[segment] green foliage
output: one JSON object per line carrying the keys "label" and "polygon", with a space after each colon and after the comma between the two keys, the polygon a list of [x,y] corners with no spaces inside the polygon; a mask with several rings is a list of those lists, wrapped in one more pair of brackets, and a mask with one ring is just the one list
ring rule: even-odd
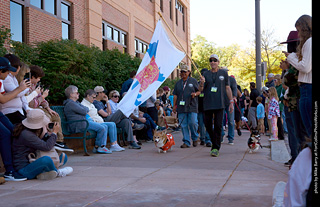
{"label": "green foliage", "polygon": [[161,86],[159,87],[162,88],[165,86],[168,86],[171,90],[172,91],[173,90],[176,83],[176,82],[180,80],[181,79],[177,77],[174,79],[169,79],[169,78],[165,80]]}
{"label": "green foliage", "polygon": [[0,29],[0,57],[6,54],[7,52],[6,48],[4,47],[5,43],[9,40],[11,36],[10,29],[6,28],[3,26],[1,26]]}
{"label": "green foliage", "polygon": [[116,90],[120,90],[123,82],[129,78],[129,73],[133,70],[137,70],[141,61],[139,58],[132,57],[128,54],[122,54],[118,49],[103,51],[94,46],[89,47],[78,43],[76,40],[52,40],[45,42],[39,42],[32,46],[27,45],[19,42],[13,42],[12,52],[21,58],[21,60],[31,65],[37,65],[43,68],[45,75],[40,82],[46,86],[50,86],[50,94],[47,98],[51,105],[61,105],[65,99],[64,90],[68,85],[74,85],[78,87],[80,95],[80,101],[87,89],[92,89],[99,84],[109,91],[116,89]]}
{"label": "green foliage", "polygon": [[[207,41],[207,39],[199,35],[192,40],[191,45],[191,50],[192,58],[197,66],[199,70],[206,68],[210,69],[209,58],[211,54],[218,54],[220,61],[220,66],[226,66],[229,70],[229,75],[234,75],[236,79],[238,84],[243,88],[249,88],[249,82],[255,82],[256,76],[256,68],[255,47],[253,43],[252,47],[242,49],[238,44],[233,44],[227,47],[217,47],[215,43]],[[281,58],[285,58],[281,52],[281,49],[278,42],[273,37],[273,31],[263,31],[261,39],[261,50],[262,62],[265,61],[267,62],[267,73],[281,74],[280,64]],[[193,72],[192,76],[196,78],[200,77],[194,67],[192,70]]]}

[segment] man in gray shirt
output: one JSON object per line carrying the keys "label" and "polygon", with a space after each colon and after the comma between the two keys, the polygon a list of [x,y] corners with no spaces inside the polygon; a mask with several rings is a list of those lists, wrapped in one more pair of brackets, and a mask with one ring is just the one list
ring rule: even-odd
{"label": "man in gray shirt", "polygon": [[197,118],[198,108],[198,97],[197,97],[200,93],[198,89],[198,84],[197,80],[189,76],[190,75],[190,71],[187,66],[182,66],[180,74],[181,78],[175,85],[173,94],[174,96],[173,104],[174,102],[173,112],[177,111],[178,115],[179,122],[181,125],[183,136],[183,145],[181,145],[181,148],[189,148],[191,144],[190,140],[189,129],[191,133],[191,137],[193,141],[193,146],[195,147],[197,146],[198,132],[197,134],[198,124]]}
{"label": "man in gray shirt", "polygon": [[[199,90],[204,92],[204,108],[205,120],[204,120],[207,132],[209,133],[212,142],[212,146],[210,154],[215,157],[219,156],[219,151],[221,142],[221,138],[222,124],[225,105],[225,95],[226,93],[229,100],[229,111],[233,113],[233,103],[234,103],[231,89],[229,85],[228,76],[228,72],[223,70],[219,70],[219,65],[220,61],[217,55],[213,54],[209,58],[211,70],[206,72],[201,76],[200,81]],[[213,113],[214,115],[214,130],[212,129],[212,125]]]}

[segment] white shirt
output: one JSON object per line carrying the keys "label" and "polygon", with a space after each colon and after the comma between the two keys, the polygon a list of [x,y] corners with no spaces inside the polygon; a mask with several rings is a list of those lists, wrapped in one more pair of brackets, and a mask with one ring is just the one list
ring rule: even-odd
{"label": "white shirt", "polygon": [[[26,89],[18,94],[15,98],[5,103],[0,105],[0,109],[3,114],[9,114],[18,111],[23,115],[24,115],[23,109],[28,110],[32,110],[28,105],[28,103],[26,99],[25,100],[25,95],[28,91],[30,89]],[[14,90],[18,87],[19,87],[19,84],[15,76],[13,76],[10,72],[9,74],[5,80],[3,82],[1,87],[3,87],[5,92],[10,92]]]}
{"label": "white shirt", "polygon": [[111,109],[111,114],[114,114],[118,109],[118,103],[116,103],[111,100],[109,100],[109,102]]}
{"label": "white shirt", "polygon": [[156,93],[154,93],[148,100],[147,98],[146,106],[147,108],[151,107],[155,107],[156,95]]}
{"label": "white shirt", "polygon": [[284,202],[285,206],[290,206],[294,207],[299,206],[305,206],[306,204],[306,197],[312,178],[312,154],[311,149],[308,147],[301,151],[295,160],[293,164],[289,173],[288,181],[285,188],[284,198]]}
{"label": "white shirt", "polygon": [[104,121],[100,115],[98,114],[97,110],[93,104],[87,100],[85,99],[83,99],[81,103],[83,105],[89,108],[89,110],[88,114],[92,119],[95,122],[99,123],[103,123]]}
{"label": "white shirt", "polygon": [[298,81],[299,82],[312,84],[312,37],[310,37],[304,44],[302,48],[302,56],[303,56],[301,61],[299,61],[298,57],[295,52],[288,55],[287,60],[292,66],[298,70],[299,70]]}

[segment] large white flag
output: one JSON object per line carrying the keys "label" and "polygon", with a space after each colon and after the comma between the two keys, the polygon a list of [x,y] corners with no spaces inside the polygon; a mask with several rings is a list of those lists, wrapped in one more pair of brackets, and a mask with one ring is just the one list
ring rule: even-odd
{"label": "large white flag", "polygon": [[138,69],[136,77],[127,93],[120,102],[117,108],[122,111],[124,115],[129,116],[134,110],[138,106],[147,100],[150,96],[154,94],[159,87],[172,72],[182,59],[184,58],[185,54],[179,50],[173,45],[168,36],[162,25],[162,22],[159,20],[157,24],[152,38],[147,51]]}

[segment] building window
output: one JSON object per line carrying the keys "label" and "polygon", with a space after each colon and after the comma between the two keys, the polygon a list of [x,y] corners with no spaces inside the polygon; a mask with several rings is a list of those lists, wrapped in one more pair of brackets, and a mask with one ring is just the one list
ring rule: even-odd
{"label": "building window", "polygon": [[[108,23],[103,21],[102,24],[102,35],[103,39],[106,39],[111,40],[120,44],[125,48],[126,48],[127,44],[127,39],[126,41],[127,36],[126,32],[125,32],[114,26]],[[123,50],[126,51],[126,49]]]}
{"label": "building window", "polygon": [[185,17],[184,12],[185,14],[184,10],[185,10],[183,5],[177,0],[176,0],[175,4],[176,3],[175,9],[176,7],[175,11],[176,9],[176,23],[178,26],[178,12],[179,10],[182,14],[182,27],[184,32],[185,30]]}
{"label": "building window", "polygon": [[182,7],[182,23],[183,31],[185,31],[185,18],[184,11],[184,7]]}
{"label": "building window", "polygon": [[141,53],[145,54],[148,48],[148,44],[136,38],[135,41],[135,52],[137,53]]}
{"label": "building window", "polygon": [[114,36],[113,40],[118,43],[120,43],[120,36],[119,38],[120,32],[118,30],[114,29],[113,31],[114,31],[113,35],[114,33],[113,37]]}
{"label": "building window", "polygon": [[169,8],[170,18],[172,21],[172,0],[169,0]]}
{"label": "building window", "polygon": [[71,39],[70,31],[71,29],[70,24],[71,26],[70,15],[70,10],[71,4],[65,1],[61,1],[61,11],[62,29],[62,39]]}
{"label": "building window", "polygon": [[42,4],[42,0],[30,0],[30,4],[40,9],[42,9],[43,8]]}
{"label": "building window", "polygon": [[30,0],[30,3],[31,5],[40,9],[42,9],[54,15],[55,15],[58,13],[56,12],[57,8],[56,6],[57,0]]}
{"label": "building window", "polygon": [[61,18],[65,20],[70,21],[70,4],[65,3],[67,2],[62,2],[61,5]]}
{"label": "building window", "polygon": [[10,1],[10,27],[12,35],[11,40],[23,42],[23,6],[14,2]]}
{"label": "building window", "polygon": [[162,13],[163,11],[163,0],[160,0],[160,9]]}
{"label": "building window", "polygon": [[45,10],[46,11],[52,14],[56,15],[56,0],[45,0],[44,8]]}

